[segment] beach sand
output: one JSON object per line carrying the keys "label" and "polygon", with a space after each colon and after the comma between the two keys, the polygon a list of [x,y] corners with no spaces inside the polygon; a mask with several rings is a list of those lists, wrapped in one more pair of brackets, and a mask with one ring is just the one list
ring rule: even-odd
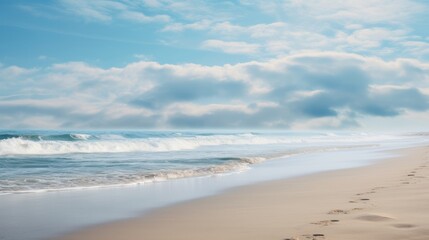
{"label": "beach sand", "polygon": [[419,147],[400,151],[401,156],[381,161],[371,166],[322,173],[290,179],[280,180],[232,189],[221,194],[187,202],[156,210],[142,217],[88,228],[59,238],[60,240],[109,239],[137,239],[154,240],[158,239],[193,240],[219,240],[240,239],[244,240],[319,239],[360,239],[377,239],[381,240],[408,239],[429,239],[429,147]]}

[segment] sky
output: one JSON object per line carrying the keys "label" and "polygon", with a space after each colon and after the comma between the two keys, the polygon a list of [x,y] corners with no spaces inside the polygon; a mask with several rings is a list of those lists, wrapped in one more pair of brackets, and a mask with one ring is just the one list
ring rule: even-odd
{"label": "sky", "polygon": [[281,0],[267,1],[245,0],[225,1],[191,0],[185,1],[163,0],[44,0],[16,0],[12,1],[0,1],[0,129],[36,128],[41,129],[94,129],[105,128],[166,129],[217,128],[313,130],[311,129],[350,129],[383,131],[408,130],[416,131],[429,130],[429,0]]}

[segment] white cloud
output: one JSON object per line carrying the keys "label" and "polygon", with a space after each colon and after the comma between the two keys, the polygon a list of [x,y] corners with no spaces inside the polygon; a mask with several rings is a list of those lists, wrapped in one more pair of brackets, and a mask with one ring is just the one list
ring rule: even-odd
{"label": "white cloud", "polygon": [[145,54],[135,54],[132,56],[140,60],[141,61],[149,61],[154,57],[150,56],[149,56]]}
{"label": "white cloud", "polygon": [[429,55],[429,41],[414,41],[410,40],[412,41],[405,41],[401,42],[401,45],[406,48],[404,50],[418,57],[425,56]]}
{"label": "white cloud", "polygon": [[202,43],[201,47],[205,49],[214,50],[219,50],[226,53],[235,54],[252,54],[257,53],[259,49],[259,45],[257,44],[253,44],[245,42],[238,42],[230,41],[232,42],[210,39],[212,40],[207,40]]}
{"label": "white cloud", "polygon": [[349,24],[345,26],[346,29],[353,30],[361,29],[364,27],[360,24]]}
{"label": "white cloud", "polygon": [[162,31],[167,32],[179,32],[187,30],[204,30],[208,29],[211,25],[211,21],[205,20],[187,24],[179,23],[175,23],[165,26],[162,30]]}
{"label": "white cloud", "polygon": [[188,30],[206,30],[216,34],[221,34],[227,36],[240,36],[241,34],[245,34],[250,36],[253,38],[265,38],[274,37],[284,31],[289,27],[286,23],[282,22],[276,22],[265,24],[257,24],[248,26],[244,26],[233,24],[228,21],[219,22],[215,22],[204,19],[205,20],[198,21],[191,23],[186,24],[180,23],[175,23],[167,26],[162,29],[165,31],[178,32]]}
{"label": "white cloud", "polygon": [[161,1],[157,0],[143,0],[143,1],[146,6],[153,7],[158,7],[162,6],[162,5]]}
{"label": "white cloud", "polygon": [[123,11],[119,16],[121,17],[120,18],[137,22],[145,23],[154,22],[168,22],[170,21],[170,17],[167,15],[160,15],[148,16],[141,12],[135,11]]}
{"label": "white cloud", "polygon": [[167,15],[159,15],[149,16],[142,12],[137,9],[138,5],[131,1],[96,0],[89,1],[81,0],[60,0],[61,7],[61,11],[65,11],[71,14],[83,17],[87,20],[107,22],[112,20],[115,18],[119,18],[127,20],[141,23],[160,22],[166,22],[170,21],[170,17]]}
{"label": "white cloud", "polygon": [[237,25],[231,24],[230,22],[226,21],[225,22],[221,22],[216,24],[212,27],[212,31],[216,33],[219,33],[225,35],[233,35],[242,34],[245,29],[245,27]]}
{"label": "white cloud", "polygon": [[283,32],[287,31],[291,31],[289,25],[284,22],[275,22],[264,24],[258,24],[246,26],[239,25],[231,23],[227,21],[223,21],[225,22],[220,22],[212,25],[210,31],[216,34],[221,34],[227,36],[239,36],[243,34],[247,35],[253,38],[269,38],[281,36]]}
{"label": "white cloud", "polygon": [[256,109],[250,109],[247,104],[242,103],[230,104],[205,104],[183,103],[173,103],[166,108],[166,115],[175,116],[173,115],[185,113],[191,116],[201,116],[214,113],[218,111],[229,111],[240,112],[244,113],[249,114],[256,112]]}
{"label": "white cloud", "polygon": [[246,4],[255,6],[267,13],[278,16],[289,15],[295,16],[304,19],[311,18],[320,20],[331,21],[335,20],[344,23],[379,23],[381,22],[390,24],[394,23],[399,24],[408,19],[408,17],[416,13],[425,11],[425,6],[417,1],[411,0],[368,0],[364,1],[346,0],[285,0],[268,3],[255,0],[241,1]]}
{"label": "white cloud", "polygon": [[398,42],[405,38],[407,33],[402,30],[392,30],[380,28],[371,28],[367,29],[362,29],[354,31],[351,35],[347,36],[347,43],[353,46],[353,45],[362,48],[376,48],[381,46],[384,41]]}
{"label": "white cloud", "polygon": [[91,1],[79,0],[60,0],[61,5],[62,5],[64,10],[69,12],[73,14],[81,16],[89,20],[104,21],[110,21],[112,18],[112,14],[117,11],[122,11],[127,9],[127,7],[124,3],[108,0],[95,0]]}
{"label": "white cloud", "polygon": [[[414,112],[426,112],[429,108],[429,63],[408,59],[401,59],[386,61],[378,58],[335,52],[307,52],[265,61],[254,61],[232,65],[208,66],[196,64],[164,64],[140,61],[120,68],[99,68],[80,62],[73,62],[57,64],[35,71],[31,69],[4,66],[0,68],[0,78],[4,83],[0,92],[0,110],[6,117],[0,117],[0,125],[7,127],[29,126],[28,119],[35,119],[33,127],[40,127],[36,124],[42,119],[55,120],[57,127],[227,127],[235,126],[250,127],[337,128],[358,126],[360,119],[366,116],[382,117],[388,119]],[[5,74],[10,79],[5,80]],[[11,115],[15,121],[11,121]]]}
{"label": "white cloud", "polygon": [[217,21],[221,21],[225,18],[229,18],[234,15],[226,13],[225,9],[221,7],[229,4],[221,1],[208,2],[204,0],[189,0],[185,1],[167,0],[142,0],[143,4],[148,7],[154,10],[165,12],[169,12],[170,15],[174,16],[178,19],[181,19],[187,22],[195,22],[200,21],[206,19],[216,19]]}
{"label": "white cloud", "polygon": [[338,20],[347,21],[368,22],[372,23],[377,22],[394,22],[399,23],[414,13],[422,11],[423,6],[412,0],[375,0],[357,1],[349,0],[345,1],[335,0],[325,0],[319,1],[312,0],[308,1],[301,1],[306,9],[311,9],[312,12],[318,11],[317,18],[322,19]]}
{"label": "white cloud", "polygon": [[13,78],[19,77],[31,74],[36,72],[38,70],[34,68],[25,68],[13,65],[14,66],[3,67],[3,65],[0,65],[0,76],[7,79],[10,78],[12,79]]}
{"label": "white cloud", "polygon": [[276,22],[247,25],[239,24],[232,20],[213,24],[208,31],[212,36],[216,34],[218,39],[232,41],[240,41],[251,38],[254,43],[260,45],[264,57],[270,57],[309,51],[345,51],[391,58],[403,53],[408,57],[426,57],[429,52],[420,47],[405,46],[406,42],[421,41],[421,37],[412,35],[412,19],[426,10],[427,6],[418,1],[410,0],[370,0],[366,1],[342,0],[286,0],[271,2],[270,3],[250,0],[243,0],[239,2],[248,8],[253,6],[261,10],[266,14],[277,20]]}
{"label": "white cloud", "polygon": [[[369,54],[367,52],[380,56],[393,56],[398,52],[397,48],[399,48],[408,54],[407,56],[423,56],[429,52],[424,49],[425,41],[416,41],[417,36],[410,35],[410,29],[386,27],[368,27],[358,24],[348,24],[341,30],[336,30],[327,34],[321,30],[312,30],[304,26],[297,27],[283,22],[275,22],[264,24],[259,24],[246,26],[234,24],[227,22],[213,23],[210,27],[206,26],[201,29],[208,28],[211,35],[215,35],[220,38],[218,41],[229,42],[244,42],[240,39],[252,39],[253,44],[259,45],[259,52],[264,56],[279,56],[283,55],[309,51],[344,51]],[[185,26],[181,26],[179,30],[185,30]],[[213,43],[209,42],[208,43],[220,45],[220,42]],[[223,39],[228,39],[228,41],[222,40]]]}

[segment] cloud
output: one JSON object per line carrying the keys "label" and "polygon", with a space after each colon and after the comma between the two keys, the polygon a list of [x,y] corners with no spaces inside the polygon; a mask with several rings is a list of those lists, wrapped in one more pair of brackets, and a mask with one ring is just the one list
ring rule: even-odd
{"label": "cloud", "polygon": [[350,0],[346,1],[333,1],[327,0],[319,1],[312,0],[308,1],[300,1],[300,7],[306,10],[310,10],[313,14],[317,11],[315,17],[321,19],[338,20],[351,22],[355,21],[372,23],[381,22],[393,22],[398,24],[407,19],[411,15],[422,11],[423,5],[411,0],[395,0],[391,1],[381,0],[354,1]]}
{"label": "cloud", "polygon": [[185,24],[183,23],[174,23],[166,26],[160,31],[169,32],[181,32],[187,30],[204,30],[208,29],[211,25],[212,24],[211,21],[207,20],[201,20],[203,21],[199,21],[192,23]]}
{"label": "cloud", "polygon": [[96,21],[107,22],[111,21],[116,18],[118,18],[140,23],[161,22],[170,22],[170,16],[164,14],[158,15],[149,16],[144,13],[140,10],[139,5],[135,5],[132,1],[123,1],[101,0],[94,0],[90,1],[80,0],[59,0],[59,11],[64,11],[74,15],[80,16],[87,20]]}
{"label": "cloud", "polygon": [[370,96],[369,100],[363,107],[363,111],[369,114],[384,116],[395,116],[400,114],[402,110],[406,109],[410,110],[421,111],[428,109],[429,105],[427,96],[422,93],[421,91],[416,88],[391,88],[390,90],[378,92],[378,94],[372,93]]}
{"label": "cloud", "polygon": [[133,57],[141,61],[150,61],[153,57],[153,56],[142,54],[134,54]]}
{"label": "cloud", "polygon": [[[177,78],[173,81],[160,84],[132,100],[131,103],[135,105],[142,106],[151,109],[158,109],[175,102],[189,102],[207,99],[208,100],[215,98],[220,98],[224,100],[227,100],[241,97],[246,88],[246,87],[242,82],[234,81],[219,81],[207,79],[201,80],[180,80],[179,82]],[[196,92],[195,89],[199,89]]]}
{"label": "cloud", "polygon": [[303,19],[308,18],[316,19],[320,21],[334,21],[346,23],[360,22],[367,23],[375,23],[400,24],[414,14],[424,11],[425,6],[417,1],[411,0],[368,0],[364,1],[344,0],[288,0],[278,1],[267,4],[263,2],[255,0],[243,0],[242,3],[250,6],[254,6],[269,14],[281,16],[285,14]]}
{"label": "cloud", "polygon": [[5,79],[15,79],[19,77],[26,76],[33,73],[37,72],[37,69],[33,68],[30,68],[30,69],[17,66],[13,65],[14,66],[3,67],[1,64],[0,66],[0,76],[1,76]]}
{"label": "cloud", "polygon": [[3,114],[0,118],[0,124],[5,127],[47,127],[42,122],[52,123],[51,127],[98,127],[102,128],[153,127],[180,127],[193,128],[197,127],[288,128],[337,128],[358,127],[364,119],[373,118],[397,119],[414,113],[425,112],[429,109],[429,63],[408,59],[399,59],[388,61],[378,58],[335,52],[307,52],[265,61],[253,61],[230,65],[208,66],[196,64],[162,64],[155,62],[140,61],[118,68],[100,68],[80,62],[72,62],[52,65],[48,67],[34,70],[15,66],[0,66],[0,78],[3,86],[0,92],[0,109]]}
{"label": "cloud", "polygon": [[357,30],[347,37],[347,42],[351,45],[356,47],[365,48],[376,48],[381,46],[384,41],[388,41],[397,42],[405,38],[406,38],[406,32],[402,30],[391,30],[380,28],[370,28],[368,29],[363,29]]}
{"label": "cloud", "polygon": [[[265,58],[297,53],[307,51],[342,51],[389,58],[395,58],[399,53],[409,57],[415,57],[420,58],[427,57],[429,53],[425,48],[424,40],[415,35],[410,24],[417,15],[424,12],[427,6],[418,1],[410,0],[371,0],[367,1],[313,0],[304,1],[298,0],[285,0],[268,3],[259,1],[243,0],[236,4],[231,4],[233,11],[228,8],[216,11],[225,13],[248,11],[263,11],[261,19],[264,19],[264,23],[249,24],[249,21],[241,21],[237,17],[229,15],[229,18],[216,18],[199,15],[191,21],[180,22],[178,18],[175,23],[166,26],[160,31],[174,33],[190,30],[200,32],[205,38],[200,45],[205,49],[220,50],[229,54],[257,54],[261,57]],[[157,1],[158,8],[169,6],[171,11],[171,1]],[[197,11],[192,7],[186,4],[188,11]],[[206,8],[210,9],[213,5],[208,4]],[[194,1],[196,6],[201,1]],[[267,19],[276,20],[270,23]],[[246,43],[253,44],[250,48]],[[314,22],[319,22],[316,28]]]}
{"label": "cloud", "polygon": [[137,22],[145,23],[154,22],[168,22],[170,21],[170,17],[167,15],[160,15],[148,16],[140,12],[134,11],[123,11],[120,15],[121,18]]}
{"label": "cloud", "polygon": [[210,20],[216,19],[217,21],[221,21],[225,19],[229,19],[236,14],[235,10],[236,4],[231,2],[219,1],[191,0],[184,1],[166,0],[145,0],[141,2],[143,2],[145,6],[153,10],[160,11],[165,11],[170,13],[178,19],[183,20],[187,22],[192,22],[211,19]]}
{"label": "cloud", "polygon": [[112,14],[117,11],[122,11],[127,9],[126,5],[120,2],[113,1],[107,0],[96,0],[92,1],[76,0],[60,0],[60,3],[66,10],[75,15],[81,16],[89,20],[102,21],[110,21],[112,18]]}
{"label": "cloud", "polygon": [[[331,31],[324,29],[313,29],[313,27],[299,24],[297,26],[280,21],[276,22],[244,26],[224,21],[226,22],[212,23],[197,30],[206,30],[221,39],[227,39],[232,40],[251,39],[253,43],[258,45],[261,55],[270,57],[307,51],[342,51],[383,56],[391,56],[397,53],[398,49],[412,56],[423,56],[429,53],[425,48],[427,44],[423,41],[414,41],[419,37],[409,34],[409,30],[402,27],[369,27],[357,24],[347,24],[342,28],[330,29]],[[187,29],[184,25],[177,29],[183,31]],[[215,44],[220,45],[220,43],[214,43]],[[203,42],[203,45],[208,43]]]}
{"label": "cloud", "polygon": [[259,45],[257,44],[253,44],[245,42],[236,42],[232,41],[228,42],[228,41],[217,40],[211,39],[212,40],[207,40],[202,43],[201,47],[205,49],[214,50],[218,50],[222,51],[226,53],[235,54],[250,54],[257,53],[259,49]]}
{"label": "cloud", "polygon": [[231,36],[244,34],[248,35],[253,38],[266,38],[275,37],[279,35],[285,31],[290,31],[290,26],[284,22],[275,22],[264,24],[259,24],[244,26],[233,24],[227,21],[223,22],[213,24],[211,31],[220,34]]}
{"label": "cloud", "polygon": [[400,43],[405,49],[408,52],[415,56],[420,57],[429,55],[429,41],[420,41],[411,40],[407,41],[404,41]]}

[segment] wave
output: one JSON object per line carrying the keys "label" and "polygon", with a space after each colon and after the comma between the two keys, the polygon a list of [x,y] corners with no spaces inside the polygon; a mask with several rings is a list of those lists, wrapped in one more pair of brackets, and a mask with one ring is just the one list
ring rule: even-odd
{"label": "wave", "polygon": [[[0,155],[46,155],[57,154],[80,153],[113,153],[136,152],[160,152],[190,150],[206,146],[233,145],[256,145],[279,144],[325,143],[336,142],[357,142],[378,141],[386,139],[392,139],[392,136],[331,136],[305,137],[301,138],[297,137],[272,137],[249,134],[223,135],[216,135],[185,137],[180,136],[157,138],[126,138],[120,135],[105,134],[99,136],[87,134],[71,134],[51,135],[45,138],[38,135],[21,135],[19,136],[2,134],[3,139],[0,142]],[[34,136],[38,136],[37,140],[33,140]]]}
{"label": "wave", "polygon": [[[78,141],[55,141],[51,140],[43,141],[39,141],[29,140],[22,137],[16,138],[11,138],[0,140],[0,155],[50,154],[83,153],[98,153],[143,152],[156,152],[169,151],[190,150],[198,147],[228,144],[230,145],[245,144],[267,144],[279,142],[276,139],[244,137],[240,136],[197,136],[195,137],[157,138],[139,139],[123,139],[111,138],[115,140]],[[90,138],[88,136],[70,135],[69,138],[82,140]]]}
{"label": "wave", "polygon": [[95,137],[89,134],[81,134],[75,133],[77,134],[57,134],[49,135],[29,134],[0,134],[0,140],[12,139],[17,138],[26,140],[37,141],[51,140],[62,141],[71,141],[84,140],[88,140]]}
{"label": "wave", "polygon": [[69,135],[72,139],[79,140],[87,140],[91,138],[92,136],[88,134],[71,134]]}
{"label": "wave", "polygon": [[[49,140],[58,141],[75,141],[98,140],[118,140],[131,139],[154,138],[163,138],[180,137],[203,136],[214,136],[217,134],[209,133],[201,133],[197,134],[193,133],[169,132],[128,132],[124,133],[117,134],[111,133],[99,133],[95,134],[81,133],[42,134],[26,134],[4,133],[0,133],[0,140],[10,139],[14,138],[18,138],[26,140],[39,141],[45,141]],[[252,133],[242,133],[240,134],[224,134],[230,136],[245,136],[243,137],[256,136]]]}
{"label": "wave", "polygon": [[79,189],[96,188],[118,186],[142,184],[150,183],[182,178],[193,177],[211,176],[243,171],[249,169],[249,165],[259,163],[267,159],[263,157],[245,157],[243,158],[227,158],[211,159],[215,161],[219,160],[222,164],[200,167],[196,167],[188,169],[179,169],[163,170],[155,172],[136,173],[126,174],[119,174],[111,173],[108,178],[104,175],[97,176],[96,174],[84,177],[66,178],[48,178],[36,179],[38,178],[12,180],[0,180],[0,194],[39,192],[67,190]]}

